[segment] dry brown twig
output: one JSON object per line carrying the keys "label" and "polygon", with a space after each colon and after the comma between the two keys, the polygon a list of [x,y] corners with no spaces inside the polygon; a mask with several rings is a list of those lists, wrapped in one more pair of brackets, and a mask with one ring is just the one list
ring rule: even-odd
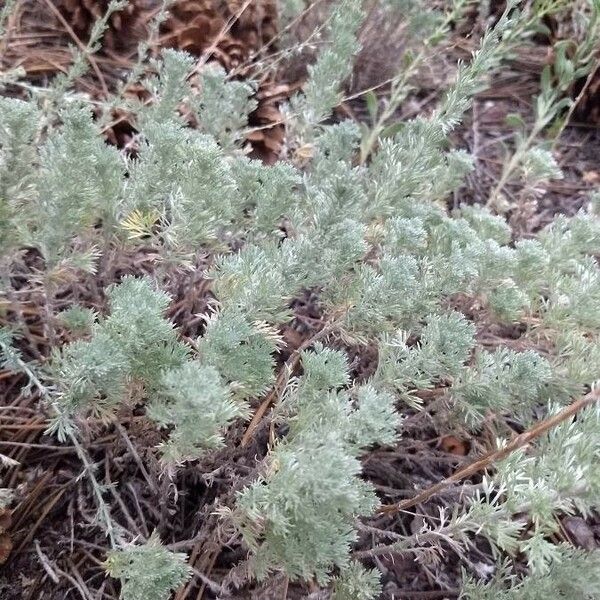
{"label": "dry brown twig", "polygon": [[51,11],[60,22],[70,36],[82,52],[84,53],[98,80],[106,97],[109,97],[109,90],[102,72],[95,59],[88,50],[85,44],[81,41],[72,28],[60,12],[50,0],[43,0]]}
{"label": "dry brown twig", "polygon": [[543,420],[516,437],[505,446],[497,450],[488,453],[469,465],[460,469],[450,476],[411,497],[394,504],[383,505],[378,511],[383,514],[392,514],[406,510],[424,502],[447,487],[481,471],[492,465],[496,462],[505,458],[513,452],[525,446],[542,435],[576,414],[584,408],[599,400],[600,396],[599,392],[592,392],[574,402],[556,414]]}
{"label": "dry brown twig", "polygon": [[241,440],[241,447],[246,447],[251,439],[253,434],[269,407],[275,402],[282,392],[291,374],[299,363],[302,352],[308,348],[331,331],[334,326],[334,322],[329,322],[315,334],[306,340],[294,351],[280,371],[271,391],[255,412]]}

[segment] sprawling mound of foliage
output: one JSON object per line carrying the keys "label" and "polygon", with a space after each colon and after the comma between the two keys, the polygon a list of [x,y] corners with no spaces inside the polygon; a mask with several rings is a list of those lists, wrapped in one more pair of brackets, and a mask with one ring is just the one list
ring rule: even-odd
{"label": "sprawling mound of foliage", "polygon": [[[448,209],[445,202],[473,168],[469,153],[450,148],[449,138],[487,78],[516,47],[527,43],[556,3],[538,2],[521,10],[512,4],[484,35],[470,61],[463,63],[434,113],[389,126],[416,73],[465,6],[456,1],[447,13],[406,5],[414,49],[405,71],[394,79],[388,104],[380,108],[370,95],[371,126],[330,119],[359,47],[356,34],[366,13],[358,0],[339,0],[326,20],[328,42],[308,70],[308,81],[287,107],[287,154],[271,167],[244,155],[242,133],[253,105],[253,83],[235,80],[210,67],[197,78],[191,55],[167,49],[153,65],[154,75],[143,79],[147,99],[132,107],[137,133],[135,150],[127,153],[107,144],[102,137],[103,122],[84,100],[68,92],[71,82],[85,66],[85,54],[78,55],[72,70],[47,89],[29,87],[27,98],[0,97],[0,267],[3,298],[12,323],[0,332],[4,369],[23,372],[50,420],[49,432],[76,448],[98,508],[97,524],[108,536],[106,572],[120,579],[123,599],[164,600],[193,573],[174,540],[140,539],[112,519],[109,494],[88,453],[89,421],[117,427],[124,407],[135,408],[160,435],[152,463],[167,484],[183,466],[232,449],[243,452],[257,435],[269,438],[232,495],[220,502],[219,520],[245,552],[237,578],[262,580],[277,573],[330,590],[337,599],[375,599],[380,592],[376,557],[448,544],[464,560],[464,598],[597,598],[600,573],[598,554],[555,543],[559,514],[590,514],[600,500],[600,413],[593,384],[600,373],[600,230],[597,199],[573,217],[559,216],[530,239],[515,239],[503,215],[502,185],[513,177],[530,189],[560,172],[539,134],[569,110],[563,94],[574,78],[589,70],[598,33],[598,2],[581,9],[588,35],[574,54],[557,53],[557,62],[545,70],[532,131],[519,121],[516,148],[489,203]],[[474,433],[495,423],[496,447],[477,469],[463,475],[483,474],[438,515],[438,523],[404,535],[393,533],[366,551],[352,551],[360,532],[369,531],[368,517],[411,509],[410,501],[384,504],[373,484],[361,477],[361,458],[375,446],[393,446],[403,434],[403,413],[425,411],[442,431],[458,426]],[[45,305],[44,326],[52,355],[37,357],[26,352],[27,326],[20,311],[17,274],[27,269]],[[173,279],[209,286],[211,295],[196,338],[167,317]],[[282,332],[294,317],[294,300],[311,293],[322,316],[298,348],[287,352]],[[486,348],[477,340],[480,329],[489,323],[521,325],[521,346]],[[500,564],[488,581],[475,571],[467,553],[484,539]],[[101,295],[101,307],[82,300],[58,308],[62,290],[76,283]],[[153,270],[118,270],[116,257],[151,251]],[[368,348],[377,354],[368,374],[358,373],[352,358]],[[513,573],[509,558],[525,556],[530,574]]]}

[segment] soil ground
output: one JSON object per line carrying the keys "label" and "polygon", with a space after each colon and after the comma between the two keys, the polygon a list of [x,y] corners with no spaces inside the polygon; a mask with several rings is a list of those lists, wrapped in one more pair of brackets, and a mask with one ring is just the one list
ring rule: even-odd
{"label": "soil ground", "polygon": [[[117,599],[116,583],[104,576],[105,542],[95,520],[94,502],[74,448],[45,434],[46,417],[35,394],[24,389],[25,377],[3,370],[0,374],[0,451],[19,463],[3,472],[3,486],[15,489],[16,497],[5,533],[0,536],[0,555],[6,554],[0,573],[0,597],[7,600]],[[153,449],[161,437],[144,417],[142,408],[134,406],[119,413],[117,427],[89,421],[84,444],[98,467],[97,476],[104,483],[120,482],[106,493],[117,523],[144,538],[155,528],[168,546],[188,553],[197,576],[175,596],[177,600],[216,598],[223,582],[244,581],[244,572],[237,566],[246,554],[213,510],[231,503],[234,492],[254,476],[256,461],[265,454],[271,432],[267,421],[258,429],[249,448],[238,447],[245,427],[234,427],[228,434],[228,449],[180,469],[171,481],[161,475]],[[364,460],[364,476],[374,483],[384,502],[395,502],[442,479],[491,447],[496,431],[484,428],[475,436],[435,421],[435,411],[406,410],[402,439],[394,449],[374,450]],[[475,171],[448,202],[451,208],[463,202],[484,202],[499,178],[505,147],[510,147],[511,131],[504,121],[507,114],[517,111],[530,120],[540,73],[548,54],[548,40],[541,40],[534,54],[513,60],[477,99],[466,121],[453,137],[455,147],[467,149],[475,158]],[[443,543],[437,550],[426,545],[416,554],[368,555],[374,545],[387,541],[379,536],[382,530],[390,537],[415,533],[427,519],[435,520],[440,507],[460,502],[460,488],[449,488],[413,512],[363,521],[356,550],[368,563],[382,570],[385,600],[457,598],[461,565],[449,545]],[[517,237],[528,236],[543,227],[556,213],[573,214],[585,204],[589,191],[600,184],[600,125],[578,111],[556,145],[556,157],[566,176],[549,184],[528,202],[518,203],[508,216]],[[46,2],[18,2],[19,13],[13,21],[9,51],[4,53],[3,66],[24,64],[29,82],[41,86],[68,61],[67,44],[73,41],[74,25],[49,14]],[[471,48],[470,34],[484,27],[479,15],[474,15],[471,21],[455,32],[455,44],[428,73],[419,89],[401,106],[399,118],[407,118],[434,105],[446,84],[445,67],[464,57]],[[174,298],[168,314],[188,337],[197,337],[202,331],[201,315],[210,299],[210,286],[199,274],[189,277],[172,276],[169,290]],[[14,279],[29,335],[22,348],[27,358],[46,358],[48,353],[43,324],[43,299],[27,282],[40,260],[32,251],[26,258],[27,269]],[[93,96],[102,92],[103,85],[111,87],[131,61],[131,52],[115,27],[110,50],[96,57],[101,80],[94,74],[78,83],[80,91]],[[292,303],[295,319],[282,333],[287,344],[279,359],[281,363],[320,327],[321,313],[316,294],[307,292]],[[255,123],[267,125],[266,134],[248,140],[256,154],[271,162],[282,143],[277,102],[260,104]],[[272,578],[263,585],[247,585],[220,598],[271,598],[322,597],[315,588],[289,586],[282,578]],[[600,540],[600,521],[573,517],[563,520],[562,538],[584,547],[596,547]],[[104,297],[96,291],[109,282],[82,281],[65,287],[59,295],[56,310],[76,300],[102,310]],[[232,68],[232,55],[242,66],[251,52],[249,26],[241,24],[213,54]],[[366,42],[352,85],[365,87],[381,79],[385,66],[371,58],[381,51]],[[141,249],[129,255],[115,256],[114,274],[152,272],[152,252]],[[501,344],[519,347],[521,332],[518,327],[490,327],[480,327],[480,341],[489,348]],[[370,348],[345,346],[353,361],[354,377],[364,380],[372,371],[377,352]],[[472,572],[483,576],[496,563],[485,543],[475,545],[466,559]],[[299,84],[291,69],[263,81],[263,91],[278,89],[278,102]],[[126,147],[135,137],[124,119],[108,133],[110,141]],[[200,35],[183,28],[183,20],[157,40],[159,45]],[[337,117],[365,118],[365,104],[361,98],[344,103]],[[217,10],[206,17],[209,29],[223,22]],[[435,402],[435,390],[423,399],[426,404]],[[506,193],[516,199],[518,191],[508,186]],[[40,59],[39,47],[46,48],[46,58]],[[79,0],[82,6],[94,5],[92,0]],[[69,341],[66,331],[59,331],[63,341]],[[16,315],[5,314],[0,321],[13,319]],[[195,37],[201,52],[207,48]]]}

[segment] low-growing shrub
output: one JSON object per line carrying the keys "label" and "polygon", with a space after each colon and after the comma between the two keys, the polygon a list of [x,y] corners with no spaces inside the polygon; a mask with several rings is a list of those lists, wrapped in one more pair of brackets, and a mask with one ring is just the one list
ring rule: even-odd
{"label": "low-growing shrub", "polygon": [[[600,497],[600,415],[594,386],[600,367],[600,272],[595,257],[600,251],[600,224],[594,204],[570,218],[559,216],[533,239],[516,239],[498,209],[502,188],[520,164],[528,182],[557,174],[548,149],[533,147],[541,131],[565,111],[565,81],[545,71],[534,135],[522,141],[488,207],[465,205],[449,212],[444,203],[474,166],[466,151],[449,149],[449,136],[492,71],[533,34],[552,3],[537,2],[521,11],[513,2],[482,38],[470,61],[462,64],[434,113],[389,126],[394,112],[373,107],[373,129],[347,121],[329,121],[358,48],[356,33],[365,14],[359,1],[339,0],[328,20],[329,43],[308,70],[308,81],[287,107],[288,155],[271,167],[248,157],[241,151],[254,87],[210,68],[202,76],[200,94],[189,82],[195,64],[189,55],[167,49],[153,65],[155,75],[143,80],[150,99],[132,108],[138,132],[136,153],[129,155],[105,143],[89,105],[69,93],[63,79],[48,90],[31,88],[26,99],[0,98],[0,266],[5,304],[15,323],[0,334],[4,368],[25,373],[51,419],[49,430],[78,447],[112,545],[105,569],[121,580],[123,599],[164,599],[191,575],[181,555],[162,545],[156,534],[138,541],[112,523],[105,491],[86,456],[84,430],[90,417],[114,425],[124,407],[139,407],[162,436],[155,453],[164,479],[170,479],[180,466],[231,446],[246,446],[269,423],[268,449],[254,461],[250,477],[218,511],[248,553],[247,574],[260,580],[275,573],[330,589],[334,599],[376,598],[381,588],[373,558],[389,552],[415,552],[422,543],[447,543],[461,556],[483,538],[498,561],[524,554],[530,575],[516,577],[507,563],[487,582],[466,569],[464,598],[596,598],[599,556],[550,541],[559,528],[558,515],[595,511]],[[437,527],[426,524],[415,535],[398,535],[353,556],[353,545],[368,517],[402,508],[382,504],[374,485],[361,477],[361,457],[376,445],[393,445],[403,433],[403,414],[408,407],[428,412],[435,421],[462,425],[470,431],[509,419],[520,433],[549,418],[557,421],[487,467],[480,482],[466,487],[460,501],[440,513]],[[27,324],[21,319],[14,273],[27,268],[25,251],[38,257],[33,286],[44,296],[46,337],[54,347],[48,360],[20,351]],[[191,340],[167,315],[172,278],[185,276],[196,286],[200,274],[213,295],[202,317],[202,333]],[[392,101],[399,105],[411,81],[464,3],[455,2],[447,14],[429,9],[411,12],[411,25],[424,27],[419,50],[392,86]],[[283,365],[283,328],[294,318],[293,301],[308,291],[316,296],[323,317]],[[474,313],[492,322],[523,324],[523,348],[485,348],[477,341],[481,325]],[[74,282],[97,287],[105,303],[100,307],[74,303],[65,310],[56,308],[60,290]],[[154,271],[121,276],[114,259],[143,247],[153,252]],[[376,348],[376,369],[360,377],[351,365],[350,350]],[[586,15],[590,39],[597,39],[598,3],[591,2]],[[508,428],[498,426],[498,450],[511,442]],[[585,68],[590,58],[582,51],[575,68]],[[584,396],[580,412],[563,412]]]}

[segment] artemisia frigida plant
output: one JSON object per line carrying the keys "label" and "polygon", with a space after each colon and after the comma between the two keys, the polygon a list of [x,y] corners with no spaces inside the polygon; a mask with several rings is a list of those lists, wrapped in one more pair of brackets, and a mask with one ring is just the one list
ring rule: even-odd
{"label": "artemisia frigida plant", "polygon": [[[461,64],[433,114],[394,124],[392,110],[371,104],[374,128],[330,119],[359,48],[356,36],[367,11],[358,0],[337,0],[320,31],[323,43],[303,88],[286,107],[289,153],[271,167],[245,156],[242,137],[253,107],[254,83],[234,80],[215,67],[204,68],[199,93],[189,82],[196,65],[189,55],[167,49],[152,65],[153,76],[141,79],[150,100],[131,106],[139,133],[135,157],[106,144],[88,103],[69,90],[99,42],[109,15],[123,4],[113,0],[85,52],[76,54],[74,68],[46,90],[25,85],[26,99],[0,98],[0,234],[3,301],[18,318],[19,300],[11,278],[26,248],[34,248],[44,260],[37,284],[45,297],[47,338],[53,342],[58,319],[73,333],[71,343],[55,345],[49,361],[27,360],[12,342],[27,333],[22,319],[0,333],[4,368],[24,372],[51,419],[50,432],[76,448],[99,507],[97,523],[108,535],[106,572],[119,579],[125,600],[164,600],[192,574],[185,556],[164,545],[156,534],[137,540],[113,522],[106,495],[80,437],[80,427],[91,415],[111,425],[120,406],[137,399],[164,440],[156,449],[166,477],[183,464],[222,448],[230,425],[246,420],[250,436],[262,413],[255,412],[268,397],[273,423],[282,425],[285,434],[273,439],[266,457],[255,465],[255,475],[220,512],[247,551],[246,573],[260,580],[276,572],[323,587],[336,599],[377,599],[381,589],[378,571],[352,554],[359,520],[379,512],[381,501],[372,485],[361,477],[361,457],[375,445],[393,445],[402,434],[403,407],[422,407],[417,391],[440,388],[446,414],[474,431],[488,420],[507,415],[528,429],[586,394],[593,399],[600,366],[600,271],[594,257],[600,250],[599,198],[572,218],[559,217],[532,239],[514,240],[504,218],[481,206],[463,206],[449,213],[444,202],[474,166],[468,152],[449,148],[449,134],[460,123],[473,98],[506,57],[528,41],[544,15],[563,8],[561,2],[510,3],[498,22],[484,34],[470,61]],[[375,546],[366,556],[416,550],[423,540],[449,541],[462,557],[477,539],[485,538],[499,563],[488,582],[475,576],[465,563],[463,598],[597,598],[600,584],[600,556],[549,541],[558,528],[557,514],[593,512],[600,498],[600,411],[591,400],[579,411],[490,466],[481,483],[465,487],[460,505],[441,513],[438,524]],[[379,11],[405,9],[411,45],[405,57],[408,71],[392,81],[393,102],[401,102],[467,2],[454,0],[446,13],[414,0],[381,3]],[[100,313],[77,303],[57,313],[54,300],[62,280],[92,280],[105,268],[108,253],[136,244],[153,247],[159,265],[154,276],[126,276],[105,287],[106,310]],[[173,264],[188,272],[198,251],[211,256],[206,272],[214,296],[201,337],[189,340],[164,316],[171,299],[163,290]],[[544,339],[546,351],[485,350],[477,341],[478,323],[450,307],[450,298],[468,297],[500,322],[523,322],[531,339]],[[275,368],[284,343],[280,332],[292,317],[290,302],[305,290],[314,290],[323,309],[322,328],[293,355],[295,368]],[[367,380],[355,382],[344,346],[377,347],[377,367]],[[597,36],[598,1],[579,3],[591,36]],[[549,151],[535,156],[537,172],[556,175]],[[525,555],[530,575],[512,573],[510,558]],[[7,73],[3,84],[19,85],[19,73]],[[182,115],[195,115],[192,129]],[[553,81],[545,74],[546,96]]]}

